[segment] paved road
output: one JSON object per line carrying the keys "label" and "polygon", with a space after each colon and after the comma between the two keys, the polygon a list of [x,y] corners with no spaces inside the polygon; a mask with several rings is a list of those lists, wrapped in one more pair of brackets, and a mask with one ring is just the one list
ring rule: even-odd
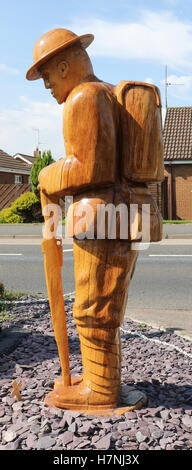
{"label": "paved road", "polygon": [[[165,240],[159,244],[151,244],[148,250],[140,252],[134,276],[129,289],[129,297],[128,304],[129,308],[170,309],[192,310],[192,240],[180,240]],[[4,282],[7,289],[26,292],[41,293],[46,293],[46,288],[43,264],[43,257],[38,240],[33,240],[27,245],[15,240],[9,244],[4,244],[1,240],[0,249],[0,281]],[[64,293],[70,292],[75,290],[73,267],[73,257],[72,244],[63,244],[64,256],[64,260],[62,272]]]}
{"label": "paved road", "polygon": [[[23,292],[38,293],[47,293],[44,270],[43,256],[39,242],[38,243],[34,240],[32,245],[26,245],[16,244],[8,245],[0,244],[0,281],[2,281],[8,290],[14,290]],[[65,246],[63,255],[64,257],[64,265],[62,270],[63,280],[63,287],[64,293],[72,292],[74,288],[73,261],[73,251],[72,244]]]}
{"label": "paved road", "polygon": [[145,252],[140,253],[134,276],[131,283],[129,291],[129,307],[160,309],[187,309],[192,310],[192,244],[186,243],[179,245],[168,241],[158,245],[154,244]]}
{"label": "paved road", "polygon": [[[42,224],[0,224],[0,237],[28,237],[30,236],[35,237],[42,237]],[[180,238],[192,238],[192,224],[188,223],[189,224],[163,224],[163,237],[168,238],[177,237],[180,233]],[[66,227],[62,226],[62,233],[65,234],[65,228]]]}

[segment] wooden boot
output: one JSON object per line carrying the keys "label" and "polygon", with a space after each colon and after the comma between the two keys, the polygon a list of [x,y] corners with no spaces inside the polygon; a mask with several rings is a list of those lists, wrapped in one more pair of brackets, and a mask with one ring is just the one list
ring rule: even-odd
{"label": "wooden boot", "polygon": [[[78,327],[81,346],[82,358],[84,372],[82,382],[77,382],[72,381],[73,385],[68,387],[64,387],[61,381],[57,379],[55,383],[55,389],[46,398],[46,403],[50,405],[66,409],[94,412],[111,409],[116,407],[118,399],[120,387],[120,380],[119,333],[119,329],[102,330],[102,341],[98,340],[93,341],[86,338],[86,329]],[[97,330],[93,333],[98,336]],[[101,330],[98,334],[101,335]]]}

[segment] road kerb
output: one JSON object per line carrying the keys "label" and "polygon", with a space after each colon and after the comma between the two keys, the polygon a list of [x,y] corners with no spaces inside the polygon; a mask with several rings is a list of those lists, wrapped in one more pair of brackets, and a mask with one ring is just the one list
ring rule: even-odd
{"label": "road kerb", "polygon": [[189,340],[192,341],[192,311],[188,310],[154,309],[138,309],[127,306],[125,314],[125,317],[130,319],[138,323],[145,324],[154,328],[160,329],[164,331],[169,330],[173,331],[177,335]]}

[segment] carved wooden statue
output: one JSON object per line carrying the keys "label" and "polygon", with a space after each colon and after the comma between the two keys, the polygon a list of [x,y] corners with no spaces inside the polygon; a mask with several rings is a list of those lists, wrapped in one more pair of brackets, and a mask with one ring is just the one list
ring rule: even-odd
{"label": "carved wooden statue", "polygon": [[[142,222],[142,204],[150,205],[150,241],[159,241],[162,236],[162,219],[156,204],[148,189],[147,182],[163,181],[163,155],[161,117],[161,103],[158,89],[153,85],[137,82],[121,82],[116,86],[101,81],[94,74],[91,62],[86,50],[94,38],[91,34],[79,36],[65,29],[55,29],[43,35],[34,45],[34,63],[27,73],[28,81],[43,78],[45,86],[60,105],[64,103],[63,129],[66,152],[66,157],[43,169],[39,175],[42,209],[49,203],[59,204],[59,199],[66,195],[73,195],[73,205],[68,217],[68,231],[74,240],[75,286],[76,291],[73,312],[80,340],[83,368],[82,377],[70,378],[65,314],[61,279],[62,247],[55,234],[51,239],[45,230],[42,245],[44,253],[46,279],[55,335],[58,347],[63,377],[56,379],[54,390],[46,398],[46,403],[63,408],[82,410],[86,412],[106,412],[110,409],[116,409],[121,403],[121,357],[120,326],[123,320],[127,300],[129,283],[133,275],[138,255],[133,245],[144,226]],[[98,236],[98,207],[102,204],[105,208],[110,204],[116,208],[120,204],[129,209],[134,204],[138,205],[138,230],[133,230],[135,218],[129,226],[128,235],[121,237],[120,228],[120,217],[115,213],[115,223],[116,237],[111,236],[110,224],[105,224],[105,236]],[[141,407],[145,400],[141,399],[138,403],[128,403],[122,410]],[[83,232],[90,233],[91,228],[92,237],[81,237]],[[47,214],[45,221],[50,218]]]}

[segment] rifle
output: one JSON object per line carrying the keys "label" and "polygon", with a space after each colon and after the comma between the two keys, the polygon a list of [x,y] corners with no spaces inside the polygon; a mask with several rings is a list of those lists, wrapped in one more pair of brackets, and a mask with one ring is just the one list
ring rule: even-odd
{"label": "rifle", "polygon": [[65,386],[71,385],[71,381],[69,363],[68,341],[66,319],[62,285],[61,268],[63,262],[62,239],[56,238],[56,231],[58,223],[58,216],[54,214],[54,224],[52,224],[51,230],[54,228],[54,232],[50,232],[50,219],[52,211],[48,216],[47,206],[51,203],[53,209],[53,203],[55,206],[55,211],[58,215],[59,198],[55,196],[53,197],[47,196],[44,192],[40,191],[42,212],[44,216],[45,222],[42,245],[42,250],[44,254],[44,265],[47,288],[51,314],[55,337],[58,349],[62,372],[63,384]]}

